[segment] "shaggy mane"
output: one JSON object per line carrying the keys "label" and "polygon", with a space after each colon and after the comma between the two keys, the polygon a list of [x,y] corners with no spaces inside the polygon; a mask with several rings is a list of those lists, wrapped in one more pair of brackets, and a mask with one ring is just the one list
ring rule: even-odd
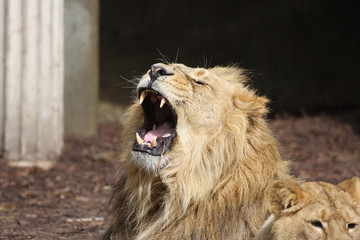
{"label": "shaggy mane", "polygon": [[282,159],[276,142],[264,116],[268,113],[266,105],[268,101],[265,97],[257,96],[254,91],[245,86],[247,79],[245,71],[234,66],[228,67],[216,67],[206,70],[211,74],[227,83],[226,87],[215,89],[215,94],[226,94],[231,99],[227,102],[222,98],[207,98],[206,100],[218,105],[223,111],[222,116],[216,116],[218,120],[216,127],[205,129],[197,128],[192,125],[192,121],[184,114],[179,113],[178,134],[170,155],[166,154],[161,159],[167,163],[158,173],[149,172],[146,168],[141,168],[132,160],[131,149],[135,133],[143,121],[142,110],[137,101],[128,109],[127,116],[128,120],[124,130],[124,139],[122,161],[126,173],[119,182],[114,192],[111,204],[112,208],[113,219],[110,227],[103,239],[246,239],[252,238],[267,216],[266,208],[264,204],[264,192],[268,185],[276,179],[285,179],[290,178],[288,174],[288,163]]}

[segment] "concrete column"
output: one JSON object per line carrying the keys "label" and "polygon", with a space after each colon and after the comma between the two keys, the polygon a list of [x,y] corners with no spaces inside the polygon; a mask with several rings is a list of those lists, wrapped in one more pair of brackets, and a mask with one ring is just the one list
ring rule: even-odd
{"label": "concrete column", "polygon": [[4,93],[5,95],[4,88],[4,55],[4,42],[5,36],[4,38],[5,31],[4,26],[5,28],[5,0],[0,0],[0,156],[2,155],[4,148],[4,109]]}
{"label": "concrete column", "polygon": [[65,106],[64,110],[65,116],[65,134],[84,136],[95,135],[97,122],[96,117],[97,112],[99,71],[98,60],[98,19],[99,5],[98,0],[65,0],[65,87],[64,91],[65,97]]}
{"label": "concrete column", "polygon": [[[3,57],[4,67],[0,67],[0,92],[3,96],[0,109],[2,142],[5,158],[9,160],[11,164],[24,166],[33,165],[44,167],[53,163],[61,152],[63,144],[63,111],[64,61],[63,38],[64,0],[0,0],[1,7],[0,16],[0,25],[5,22],[4,28],[0,28],[1,35],[0,46],[4,46],[4,50],[0,50],[0,57]],[[1,40],[5,43],[1,45]]]}

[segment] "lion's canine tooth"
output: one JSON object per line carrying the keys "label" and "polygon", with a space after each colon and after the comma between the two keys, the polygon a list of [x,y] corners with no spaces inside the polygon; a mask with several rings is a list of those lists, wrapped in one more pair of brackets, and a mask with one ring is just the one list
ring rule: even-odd
{"label": "lion's canine tooth", "polygon": [[144,141],[139,135],[136,131],[136,138],[138,145],[141,145]]}
{"label": "lion's canine tooth", "polygon": [[153,137],[153,139],[151,143],[151,147],[153,148],[157,146],[157,142],[156,141],[157,137],[155,137],[157,136]]}
{"label": "lion's canine tooth", "polygon": [[147,92],[146,91],[142,91],[141,95],[140,96],[140,102],[139,100],[140,106],[146,97],[147,95]]}
{"label": "lion's canine tooth", "polygon": [[164,98],[162,98],[160,103],[160,107],[161,109],[166,102],[166,99]]}

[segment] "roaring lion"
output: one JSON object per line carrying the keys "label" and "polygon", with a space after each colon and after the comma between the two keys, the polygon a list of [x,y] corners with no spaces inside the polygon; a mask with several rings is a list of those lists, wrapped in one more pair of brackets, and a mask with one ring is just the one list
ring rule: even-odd
{"label": "roaring lion", "polygon": [[124,129],[124,138],[122,162],[125,173],[115,188],[111,204],[112,221],[102,239],[250,239],[259,228],[267,216],[264,194],[271,182],[278,179],[289,179],[288,162],[282,159],[275,139],[265,119],[267,99],[256,94],[246,86],[247,77],[244,70],[235,67],[191,68],[181,64],[166,64],[161,63],[152,65],[150,70],[141,78],[137,86],[137,99],[128,111],[128,119]]}
{"label": "roaring lion", "polygon": [[309,182],[299,185],[289,181],[275,181],[268,191],[271,210],[272,214],[264,224],[256,236],[255,240],[286,240],[290,239],[315,240],[348,240],[353,239],[360,240],[360,178],[354,177],[351,179],[345,180],[336,186],[329,183],[321,182]]}

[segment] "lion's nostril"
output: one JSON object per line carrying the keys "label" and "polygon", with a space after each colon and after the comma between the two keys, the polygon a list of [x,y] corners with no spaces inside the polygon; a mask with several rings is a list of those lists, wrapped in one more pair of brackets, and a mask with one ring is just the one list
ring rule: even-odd
{"label": "lion's nostril", "polygon": [[149,89],[151,86],[158,77],[163,76],[167,76],[174,75],[174,74],[171,70],[167,70],[166,67],[161,64],[154,64],[153,66],[152,64],[149,74],[150,76]]}
{"label": "lion's nostril", "polygon": [[167,75],[167,73],[165,69],[161,69],[157,71],[157,74],[161,76],[163,75]]}
{"label": "lion's nostril", "polygon": [[151,78],[155,79],[159,77],[159,76],[168,75],[168,74],[167,70],[163,66],[156,64],[155,64],[151,66],[151,69],[150,74]]}

